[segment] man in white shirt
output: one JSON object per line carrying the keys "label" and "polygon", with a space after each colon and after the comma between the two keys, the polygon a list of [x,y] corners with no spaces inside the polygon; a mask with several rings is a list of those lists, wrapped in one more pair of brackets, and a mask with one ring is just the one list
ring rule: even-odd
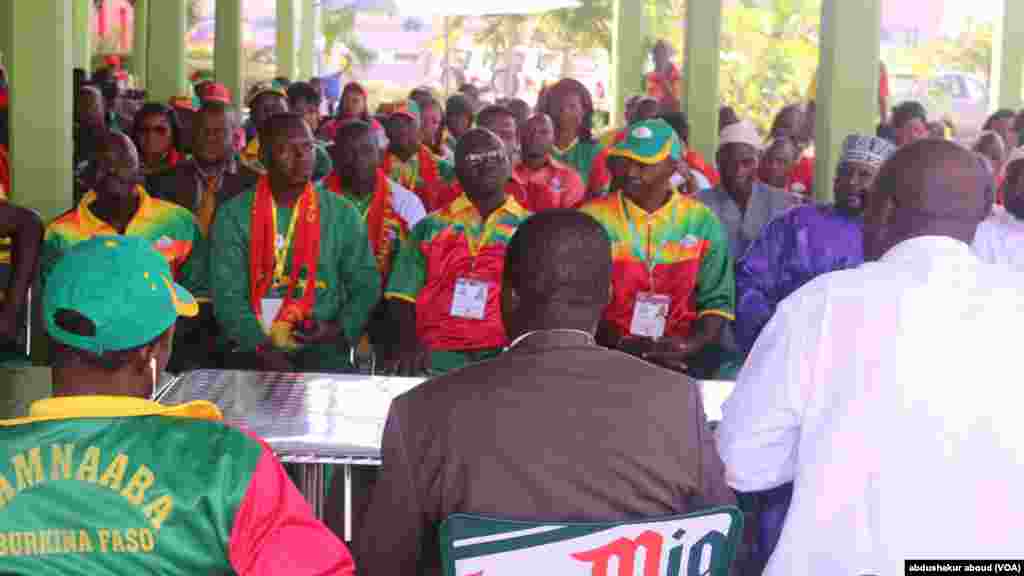
{"label": "man in white shirt", "polygon": [[980,261],[967,246],[992,203],[990,179],[970,152],[948,141],[924,141],[904,147],[882,168],[865,216],[865,266],[818,277],[783,302],[756,343],[724,411],[717,444],[727,469],[727,483],[740,492],[764,491],[793,481],[794,493],[778,545],[765,570],[766,576],[805,574],[902,574],[905,559],[1008,558],[1022,550],[1017,527],[1024,514],[1024,419],[1020,418],[1017,389],[1006,359],[1019,354],[1019,342],[1000,335],[1024,323],[1024,275]]}
{"label": "man in white shirt", "polygon": [[1004,206],[993,206],[992,214],[978,228],[973,245],[976,253],[983,261],[1009,266],[1015,270],[1024,272],[1024,148],[1018,148],[1013,151],[1004,167],[1004,182],[1003,186]]}

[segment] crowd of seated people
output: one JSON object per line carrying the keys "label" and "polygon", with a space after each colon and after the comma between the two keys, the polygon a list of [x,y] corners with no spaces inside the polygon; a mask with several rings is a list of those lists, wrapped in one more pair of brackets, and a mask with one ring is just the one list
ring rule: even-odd
{"label": "crowd of seated people", "polygon": [[[109,69],[75,83],[74,143],[75,203],[45,226],[36,214],[7,200],[19,198],[8,168],[6,88],[0,92],[0,344],[14,350],[35,283],[52,366],[55,398],[36,403],[28,417],[0,423],[12,455],[73,445],[74,480],[112,489],[97,496],[57,489],[64,501],[47,517],[2,508],[32,480],[0,463],[0,523],[34,535],[78,523],[99,534],[104,514],[78,514],[96,502],[139,506],[146,527],[131,533],[142,550],[151,537],[158,554],[109,560],[127,571],[291,573],[441,574],[438,524],[452,513],[467,512],[522,519],[621,520],[677,514],[737,503],[753,515],[735,569],[742,574],[890,573],[911,557],[998,557],[1014,551],[1011,520],[1024,506],[1012,487],[1023,461],[1013,439],[1020,425],[996,386],[998,361],[1015,348],[998,330],[1024,318],[1024,149],[1017,147],[1020,115],[1001,109],[970,148],[930,135],[928,111],[915,101],[885,111],[879,135],[847,134],[830,191],[815,190],[814,102],[783,106],[767,134],[723,106],[716,155],[707,159],[688,146],[690,122],[679,103],[681,81],[666,43],[658,43],[646,92],[627,99],[624,124],[598,134],[592,97],[583,83],[567,78],[545,88],[534,105],[514,98],[487,104],[471,85],[444,99],[425,86],[371,113],[370,95],[358,82],[343,86],[334,112],[324,116],[324,81],[256,84],[245,96],[247,119],[224,85],[202,79],[188,98],[126,104]],[[165,407],[147,401],[157,374],[206,368],[275,372],[354,373],[367,353],[380,373],[433,378],[393,402],[383,435],[383,467],[360,514],[352,552],[312,515],[264,443],[223,423],[212,404]],[[717,432],[707,428],[697,379],[738,379]],[[60,561],[39,552],[0,556],[0,572],[32,573],[37,561],[69,568],[83,543]],[[785,503],[776,524],[761,522],[757,508],[781,489]],[[176,454],[190,452],[214,468],[177,467]],[[984,402],[959,389],[973,380],[993,389]],[[1000,471],[983,483],[963,470],[985,464]],[[952,536],[937,529],[947,515],[964,528]],[[144,467],[149,477],[134,478],[127,463]],[[942,494],[957,492],[956,503],[938,506]],[[107,565],[99,556],[74,569]]]}

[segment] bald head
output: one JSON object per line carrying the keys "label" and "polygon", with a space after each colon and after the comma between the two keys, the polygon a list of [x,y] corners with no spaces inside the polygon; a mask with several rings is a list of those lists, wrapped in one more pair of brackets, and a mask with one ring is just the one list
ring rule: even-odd
{"label": "bald head", "polygon": [[988,215],[994,198],[993,180],[974,153],[953,142],[938,140],[924,140],[903,147],[884,164],[876,180],[876,193],[869,198],[864,227],[865,258],[876,260],[898,243],[916,237],[929,235],[948,236],[968,243],[972,241],[978,224]]}
{"label": "bald head", "polygon": [[120,198],[127,198],[134,197],[134,188],[141,181],[140,164],[137,150],[132,141],[127,135],[119,132],[107,132],[97,141],[96,176],[97,184],[95,190],[98,195]]}
{"label": "bald head", "polygon": [[564,328],[593,331],[609,299],[611,272],[611,245],[607,234],[602,226],[589,216],[574,210],[555,209],[534,215],[519,227],[509,244],[506,253],[503,283],[503,314],[509,336],[513,337],[530,330]]}

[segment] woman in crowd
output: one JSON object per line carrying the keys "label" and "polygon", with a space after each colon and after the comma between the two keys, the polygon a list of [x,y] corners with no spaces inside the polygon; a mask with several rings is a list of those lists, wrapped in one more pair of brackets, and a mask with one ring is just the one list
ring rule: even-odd
{"label": "woman in crowd", "polygon": [[183,157],[181,150],[181,128],[175,111],[167,105],[151,102],[143,105],[135,115],[131,135],[133,141],[139,153],[144,175],[160,173],[174,168]]}
{"label": "woman in crowd", "polygon": [[576,79],[564,78],[546,90],[539,99],[537,110],[551,117],[555,125],[555,143],[552,154],[555,159],[574,168],[586,183],[591,171],[591,166],[601,149],[598,141],[592,134],[594,109],[591,96],[587,88]]}
{"label": "woman in crowd", "polygon": [[369,114],[368,94],[365,88],[357,82],[353,81],[345,85],[343,89],[335,118],[322,124],[317,135],[320,139],[330,142],[334,141],[335,134],[340,125],[351,120],[359,120],[371,124],[372,136],[382,151],[386,149],[388,142],[383,125]]}

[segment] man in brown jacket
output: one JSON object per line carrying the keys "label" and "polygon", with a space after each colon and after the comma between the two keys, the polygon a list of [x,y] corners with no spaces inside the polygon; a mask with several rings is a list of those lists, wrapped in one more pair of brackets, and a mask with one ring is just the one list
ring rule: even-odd
{"label": "man in brown jacket", "polygon": [[604,229],[586,214],[558,209],[535,215],[519,228],[508,247],[502,290],[502,313],[512,344],[499,359],[474,365],[423,384],[393,401],[383,437],[383,468],[362,526],[357,532],[357,562],[361,575],[441,574],[438,525],[451,513],[471,513],[526,520],[603,521],[688,513],[704,507],[734,503],[709,434],[697,385],[685,376],[595,344],[593,335],[610,296],[611,246]]}

